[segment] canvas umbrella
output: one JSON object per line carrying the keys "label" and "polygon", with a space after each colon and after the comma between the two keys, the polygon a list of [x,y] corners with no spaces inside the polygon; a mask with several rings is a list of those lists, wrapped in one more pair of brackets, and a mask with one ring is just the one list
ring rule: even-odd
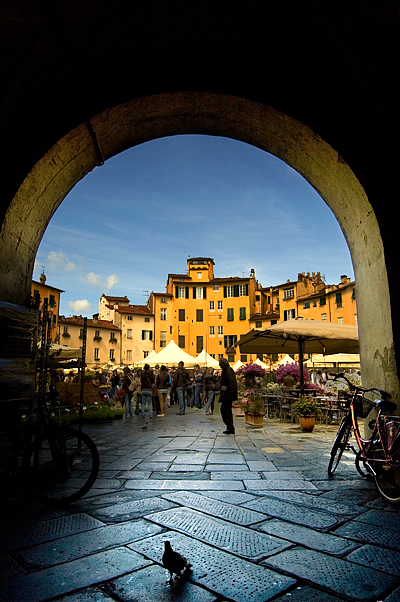
{"label": "canvas umbrella", "polygon": [[214,358],[210,355],[203,349],[199,355],[197,355],[195,359],[196,363],[203,367],[210,367],[216,369],[220,368],[219,367],[219,362]]}
{"label": "canvas umbrella", "polygon": [[356,326],[298,318],[275,324],[264,330],[253,330],[242,337],[237,343],[242,353],[268,354],[281,353],[295,353],[299,354],[300,374],[300,387],[304,387],[303,361],[304,353],[359,353],[358,330]]}

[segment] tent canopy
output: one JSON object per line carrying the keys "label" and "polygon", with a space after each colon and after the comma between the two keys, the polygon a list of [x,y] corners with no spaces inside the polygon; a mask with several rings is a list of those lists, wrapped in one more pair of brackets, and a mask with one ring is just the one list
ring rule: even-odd
{"label": "tent canopy", "polygon": [[211,367],[215,369],[219,369],[219,362],[214,358],[210,355],[203,349],[201,353],[195,358],[195,363],[199,364],[199,366],[206,367]]}
{"label": "tent canopy", "polygon": [[[66,346],[59,345],[54,343],[51,343],[48,356],[50,360],[62,360],[77,359],[82,358],[82,349],[78,348],[73,348]],[[41,342],[39,342],[38,347],[41,348]]]}
{"label": "tent canopy", "polygon": [[244,363],[239,360],[232,366],[232,368],[235,372],[241,367],[245,365]]}
{"label": "tent canopy", "polygon": [[317,354],[312,356],[306,363],[307,367],[317,366],[332,365],[352,365],[356,367],[360,365],[360,358],[359,354],[351,354],[339,353],[337,354],[331,354],[327,355]]}
{"label": "tent canopy", "polygon": [[181,349],[173,340],[168,345],[159,352],[151,356],[151,354],[136,365],[143,366],[146,364],[153,367],[156,365],[177,366],[180,361],[184,361],[185,367],[192,367],[198,362],[191,356]]}
{"label": "tent canopy", "polygon": [[278,363],[278,365],[282,365],[296,363],[296,362],[290,355],[286,354]]}
{"label": "tent canopy", "polygon": [[266,370],[270,370],[269,369],[268,365],[263,362],[263,361],[258,358],[252,363],[261,367]]}

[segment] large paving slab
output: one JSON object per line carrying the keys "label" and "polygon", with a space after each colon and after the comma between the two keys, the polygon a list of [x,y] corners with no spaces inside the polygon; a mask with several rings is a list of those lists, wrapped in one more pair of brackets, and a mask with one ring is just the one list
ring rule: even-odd
{"label": "large paving slab", "polygon": [[302,585],[291,590],[289,594],[284,594],[275,599],[274,602],[344,602],[342,597],[339,598],[336,596],[312,587],[307,585]]}
{"label": "large paving slab", "polygon": [[376,546],[366,545],[348,555],[346,559],[361,565],[373,568],[400,577],[400,552],[387,549]]}
{"label": "large paving slab", "polygon": [[356,505],[344,504],[338,501],[327,499],[325,497],[309,495],[309,493],[305,493],[294,491],[272,491],[268,493],[268,497],[273,497],[297,504],[303,506],[332,513],[338,515],[342,515],[346,517],[353,517],[360,513],[365,512],[365,508]]}
{"label": "large paving slab", "polygon": [[20,577],[3,584],[1,598],[2,602],[40,602],[113,578],[149,565],[151,561],[147,560],[142,556],[127,548],[117,548],[90,556],[69,562]]}
{"label": "large paving slab", "polygon": [[214,471],[210,473],[211,475],[211,480],[224,480],[228,479],[235,480],[261,480],[261,475],[257,472],[244,471],[240,471],[222,472]]}
{"label": "large paving slab", "polygon": [[219,472],[223,471],[226,472],[230,472],[241,471],[249,473],[250,472],[248,468],[245,464],[206,464],[204,470],[211,472]]}
{"label": "large paving slab", "polygon": [[216,452],[211,452],[209,455],[207,460],[209,464],[245,464],[245,461],[242,455],[229,450],[224,453],[220,451]]}
{"label": "large paving slab", "polygon": [[99,588],[95,587],[89,587],[79,592],[67,595],[61,598],[57,598],[57,602],[115,602],[115,600],[108,595]]}
{"label": "large paving slab", "polygon": [[59,564],[80,558],[110,548],[125,545],[134,541],[154,535],[160,532],[161,528],[151,522],[140,519],[136,521],[132,521],[115,525],[106,526],[87,533],[81,533],[63,538],[37,546],[31,547],[21,551],[18,555],[26,564],[36,568],[42,568]]}
{"label": "large paving slab", "polygon": [[339,537],[328,533],[322,533],[309,528],[282,521],[276,519],[272,519],[258,526],[258,529],[266,533],[315,550],[340,557],[345,555],[358,548],[360,544]]}
{"label": "large paving slab", "polygon": [[335,530],[335,534],[352,540],[376,545],[380,547],[385,547],[400,551],[400,540],[399,533],[386,528],[354,521],[350,521]]}
{"label": "large paving slab", "polygon": [[105,507],[99,508],[92,511],[92,515],[106,522],[122,522],[141,517],[150,512],[156,512],[174,507],[174,505],[161,497],[152,497],[150,498],[140,499],[132,501],[124,502]]}
{"label": "large paving slab", "polygon": [[266,497],[242,505],[248,508],[268,515],[277,518],[294,523],[309,527],[313,529],[324,531],[330,529],[339,523],[338,519],[332,515],[307,508],[304,508],[294,504],[277,499]]}
{"label": "large paving slab", "polygon": [[247,489],[259,492],[262,492],[272,490],[315,490],[317,489],[311,482],[303,480],[289,480],[281,479],[275,478],[277,479],[265,479],[258,481],[243,480]]}
{"label": "large paving slab", "polygon": [[267,471],[271,472],[276,471],[277,473],[277,470],[274,464],[270,461],[268,461],[264,459],[265,460],[258,460],[254,461],[250,460],[247,460],[247,466],[248,464],[250,470],[253,471]]}
{"label": "large paving slab", "polygon": [[319,552],[302,548],[294,548],[294,549],[286,551],[264,561],[263,564],[277,570],[281,570],[309,582],[316,584],[326,590],[358,602],[376,602],[383,599],[399,584],[396,578],[372,569],[358,565],[343,559],[339,559]]}
{"label": "large paving slab", "polygon": [[169,575],[165,569],[157,565],[153,565],[121,577],[115,581],[107,585],[106,589],[114,596],[117,596],[121,602],[161,602],[171,602],[171,598],[174,602],[214,602],[216,595],[194,584],[183,578],[173,580],[172,583],[168,583]]}
{"label": "large paving slab", "polygon": [[0,549],[4,552],[57,539],[63,536],[92,530],[104,526],[104,523],[84,513],[62,516],[58,518],[42,521],[28,525],[23,522],[17,525],[13,524],[11,529],[6,524],[2,530],[2,535],[0,539]]}
{"label": "large paving slab", "polygon": [[244,526],[254,524],[265,520],[266,515],[238,506],[222,501],[218,501],[204,495],[200,495],[187,491],[168,494],[164,494],[163,497],[168,500],[189,508],[203,512],[212,516],[226,520],[235,524]]}
{"label": "large paving slab", "polygon": [[253,495],[239,491],[209,491],[211,492],[202,493],[200,494],[214,499],[223,501],[228,503],[237,505],[246,503],[260,498],[257,496]]}
{"label": "large paving slab", "polygon": [[379,510],[370,510],[356,518],[356,520],[365,523],[380,527],[384,527],[398,532],[400,537],[400,513],[394,510],[387,512]]}
{"label": "large paving slab", "polygon": [[220,550],[181,534],[173,532],[168,532],[129,545],[129,547],[158,563],[162,562],[161,558],[164,550],[164,541],[169,540],[173,548],[185,556],[192,564],[191,581],[203,586],[220,595],[236,602],[266,602],[278,594],[287,590],[296,584],[295,580],[270,570],[266,572],[266,568],[239,558],[225,551]]}
{"label": "large paving slab", "polygon": [[265,534],[215,518],[187,508],[176,508],[147,516],[146,518],[168,528],[173,529],[199,540],[225,550],[242,557],[253,560],[259,560],[284,549],[288,548],[291,544],[272,536]]}
{"label": "large paving slab", "polygon": [[245,485],[240,481],[207,481],[195,480],[191,481],[177,480],[151,480],[146,480],[128,481],[124,484],[126,489],[144,490],[149,489],[161,491],[164,490],[183,490],[187,489],[196,490],[243,490]]}

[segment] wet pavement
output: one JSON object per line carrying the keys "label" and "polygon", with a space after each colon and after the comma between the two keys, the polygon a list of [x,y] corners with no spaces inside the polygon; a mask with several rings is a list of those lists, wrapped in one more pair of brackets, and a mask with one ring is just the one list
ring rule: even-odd
{"label": "wet pavement", "polygon": [[[142,431],[143,419],[139,417],[83,427],[97,444],[101,460],[100,473],[93,489],[82,500],[56,511],[26,499],[3,513],[0,564],[0,602],[38,602],[56,600],[68,602],[159,601],[221,602],[227,600],[242,602],[265,602],[271,600],[290,602],[379,601],[400,602],[400,509],[381,500],[373,485],[356,473],[353,456],[345,454],[333,480],[326,477],[329,453],[338,426],[317,425],[313,433],[302,433],[298,425],[265,419],[263,428],[246,426],[243,418],[235,418],[236,436],[222,434],[224,427],[218,412],[211,416],[189,408],[183,416],[176,416],[177,408],[167,408],[166,416],[150,419],[148,430]],[[167,540],[193,564],[188,576],[168,583],[169,575],[162,565],[163,542]]]}

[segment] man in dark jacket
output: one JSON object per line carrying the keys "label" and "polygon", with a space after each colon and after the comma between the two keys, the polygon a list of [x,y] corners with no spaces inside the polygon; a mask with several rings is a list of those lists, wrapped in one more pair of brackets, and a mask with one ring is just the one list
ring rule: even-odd
{"label": "man in dark jacket", "polygon": [[235,374],[232,368],[230,367],[227,359],[222,358],[218,361],[222,371],[221,376],[220,403],[221,401],[221,416],[227,428],[222,434],[234,434],[235,430],[233,422],[232,407],[232,403],[237,400],[237,383]]}
{"label": "man in dark jacket", "polygon": [[185,398],[186,388],[189,382],[189,373],[184,367],[183,361],[179,361],[178,368],[174,374],[173,379],[173,386],[176,390],[178,394],[179,404],[180,407],[177,415],[185,415]]}

